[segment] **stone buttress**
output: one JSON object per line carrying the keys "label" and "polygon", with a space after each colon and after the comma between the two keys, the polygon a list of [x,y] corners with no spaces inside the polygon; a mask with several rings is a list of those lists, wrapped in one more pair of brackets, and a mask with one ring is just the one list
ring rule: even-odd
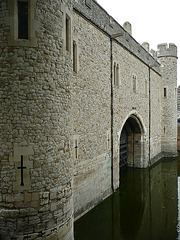
{"label": "stone buttress", "polygon": [[[8,0],[1,0],[0,5],[0,24],[1,28],[0,43],[0,106],[1,110],[0,121],[1,132],[0,137],[0,239],[59,239],[68,240],[73,239],[73,218],[72,195],[72,164],[70,148],[70,139],[71,129],[70,116],[71,102],[70,83],[72,71],[71,50],[71,20],[72,2],[68,0],[64,2],[58,0],[54,1],[30,0],[26,1]],[[26,20],[23,25],[21,18]],[[64,35],[68,38],[64,41]]]}

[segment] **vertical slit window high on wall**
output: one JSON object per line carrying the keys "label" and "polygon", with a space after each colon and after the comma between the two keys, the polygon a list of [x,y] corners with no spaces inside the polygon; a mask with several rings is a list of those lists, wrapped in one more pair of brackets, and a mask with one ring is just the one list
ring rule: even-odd
{"label": "vertical slit window high on wall", "polygon": [[21,39],[28,39],[28,1],[18,1],[18,38]]}
{"label": "vertical slit window high on wall", "polygon": [[116,85],[119,86],[119,64],[117,64],[116,71]]}
{"label": "vertical slit window high on wall", "polygon": [[77,72],[77,45],[75,41],[73,41],[73,70],[76,74]]}
{"label": "vertical slit window high on wall", "polygon": [[135,85],[137,85],[136,80],[136,76],[133,76],[133,92],[136,93],[137,86]]}
{"label": "vertical slit window high on wall", "polygon": [[164,98],[168,97],[167,96],[167,88],[164,88]]}
{"label": "vertical slit window high on wall", "polygon": [[70,17],[69,19],[68,15],[66,15],[66,49],[69,53],[70,51]]}
{"label": "vertical slit window high on wall", "polygon": [[116,85],[116,76],[117,78],[116,71],[116,63],[114,63],[114,85]]}
{"label": "vertical slit window high on wall", "polygon": [[146,80],[145,82],[145,97],[147,97],[148,93],[148,85]]}
{"label": "vertical slit window high on wall", "polygon": [[77,160],[78,160],[79,156],[79,142],[78,138],[76,139],[74,139],[74,159]]}

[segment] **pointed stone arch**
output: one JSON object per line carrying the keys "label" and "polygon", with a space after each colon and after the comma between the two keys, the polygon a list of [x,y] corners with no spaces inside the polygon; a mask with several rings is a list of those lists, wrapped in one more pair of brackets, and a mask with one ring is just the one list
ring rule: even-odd
{"label": "pointed stone arch", "polygon": [[119,145],[119,166],[120,168],[126,165],[129,167],[137,167],[141,168],[144,167],[145,154],[144,151],[145,147],[144,146],[144,137],[145,129],[142,123],[142,122],[138,116],[134,114],[131,114],[125,121],[121,130]]}

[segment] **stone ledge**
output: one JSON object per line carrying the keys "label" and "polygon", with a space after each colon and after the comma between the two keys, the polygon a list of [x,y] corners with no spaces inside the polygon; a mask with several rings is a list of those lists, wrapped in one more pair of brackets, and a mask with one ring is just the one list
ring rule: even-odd
{"label": "stone ledge", "polygon": [[30,216],[37,215],[38,213],[38,211],[33,208],[23,209],[17,210],[19,209],[6,209],[2,208],[4,209],[0,209],[0,217],[10,218],[10,217],[14,218],[21,217]]}

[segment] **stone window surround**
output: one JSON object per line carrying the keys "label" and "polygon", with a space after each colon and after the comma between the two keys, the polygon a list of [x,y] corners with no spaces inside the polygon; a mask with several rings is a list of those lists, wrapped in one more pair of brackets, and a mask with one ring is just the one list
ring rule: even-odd
{"label": "stone window surround", "polygon": [[114,85],[116,85],[117,81],[116,76],[117,78],[116,71],[116,62],[114,62]]}
{"label": "stone window surround", "polygon": [[177,100],[177,94],[178,88],[175,87],[175,97]]}
{"label": "stone window surround", "polygon": [[66,42],[66,52],[67,50],[70,54],[71,50],[71,19],[68,14],[66,14],[65,25],[65,30],[66,34],[65,32]]}
{"label": "stone window surround", "polygon": [[116,67],[116,83],[118,87],[120,84],[119,80],[120,82],[119,75],[119,64],[117,64]]}
{"label": "stone window surround", "polygon": [[[38,25],[34,18],[34,12],[36,4],[36,0],[8,0],[9,15],[10,16],[6,18],[6,21],[7,25],[10,25],[10,37],[9,35],[7,39],[8,41],[8,45],[11,46],[23,46],[36,47],[37,45],[37,40],[35,36],[35,30],[36,30]],[[28,7],[29,15],[28,24],[28,39],[18,39],[18,1],[24,1],[28,2],[29,6]]]}
{"label": "stone window surround", "polygon": [[137,93],[137,79],[136,75],[133,75],[133,93]]}
{"label": "stone window surround", "polygon": [[148,95],[148,82],[149,81],[145,80],[145,97],[149,96]]}
{"label": "stone window surround", "polygon": [[[72,50],[72,22],[71,24],[72,18],[72,14],[67,7],[67,6],[62,3],[61,6],[61,10],[63,14],[63,27],[62,31],[63,47],[62,45],[63,55],[69,54],[67,55],[71,54]],[[66,42],[67,44],[66,38],[67,34],[66,36],[66,21],[67,17],[69,21],[69,31],[68,35],[69,39],[68,41],[69,45],[68,50],[67,52]]]}
{"label": "stone window surround", "polygon": [[119,64],[115,62],[114,62],[113,66],[114,70],[113,68],[114,80],[114,86],[118,87],[120,84],[120,77],[119,68]]}
{"label": "stone window surround", "polygon": [[78,59],[80,58],[78,58],[79,52],[78,45],[78,41],[79,40],[75,39],[73,41],[73,73],[76,74],[78,73],[79,67],[79,63]]}

